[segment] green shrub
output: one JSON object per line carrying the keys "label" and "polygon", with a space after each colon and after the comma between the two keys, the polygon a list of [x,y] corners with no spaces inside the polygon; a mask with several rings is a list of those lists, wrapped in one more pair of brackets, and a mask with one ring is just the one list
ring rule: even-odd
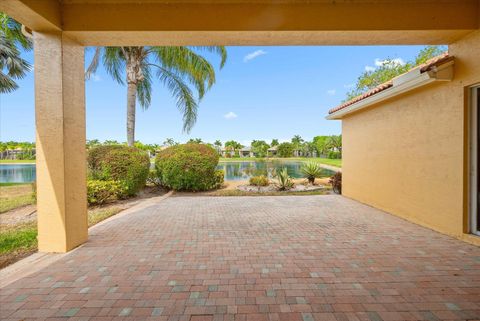
{"label": "green shrub", "polygon": [[269,184],[269,179],[264,175],[260,175],[262,176],[254,176],[249,179],[249,184],[255,186],[268,186]]}
{"label": "green shrub", "polygon": [[177,145],[172,146],[158,153],[155,161],[157,173],[162,184],[167,187],[176,190],[199,191],[208,190],[214,188],[217,184],[215,171],[219,160],[219,156],[215,149],[207,145],[194,143]]}
{"label": "green shrub", "polygon": [[337,151],[330,151],[327,156],[327,158],[332,159],[341,159],[341,152]]}
{"label": "green shrub", "polygon": [[292,157],[293,155],[294,150],[294,146],[293,144],[288,142],[285,142],[278,145],[277,150],[277,154],[278,156],[283,158]]}
{"label": "green shrub", "polygon": [[286,167],[285,167],[278,171],[277,170],[276,176],[278,181],[279,189],[282,190],[287,190],[291,189],[294,185],[294,184],[290,176],[289,175]]}
{"label": "green shrub", "polygon": [[309,183],[313,184],[315,180],[315,178],[317,178],[321,176],[322,170],[321,166],[317,163],[313,162],[307,162],[301,166],[301,171],[304,176],[304,177],[308,179]]}
{"label": "green shrub", "polygon": [[88,150],[87,159],[88,166],[90,171],[92,171],[96,170],[100,167],[101,167],[102,160],[104,159],[105,155],[115,150],[121,149],[125,146],[119,145],[98,145],[100,146],[95,146],[91,148]]}
{"label": "green shrub", "polygon": [[222,170],[217,170],[215,171],[214,180],[214,186],[211,188],[217,189],[222,187],[224,183],[224,171]]}
{"label": "green shrub", "polygon": [[136,148],[122,145],[106,145],[92,148],[88,151],[88,157],[87,159],[90,177],[95,180],[116,181],[122,182],[126,187],[126,192],[128,196],[134,196],[139,190],[145,186],[149,172],[150,162],[147,153]]}
{"label": "green shrub", "polygon": [[89,205],[98,205],[113,201],[119,199],[125,198],[127,195],[127,186],[123,183],[119,181],[107,180],[109,181],[101,180],[87,180],[87,201]]}

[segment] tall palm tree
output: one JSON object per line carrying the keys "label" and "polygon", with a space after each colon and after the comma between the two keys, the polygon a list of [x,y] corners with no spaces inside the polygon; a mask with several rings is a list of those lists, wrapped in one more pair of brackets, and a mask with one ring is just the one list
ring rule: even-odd
{"label": "tall palm tree", "polygon": [[[177,101],[177,107],[183,114],[183,130],[189,132],[195,123],[197,117],[198,101],[202,99],[205,93],[215,82],[215,70],[208,60],[197,52],[206,51],[218,54],[221,58],[220,69],[224,66],[227,56],[226,48],[222,46],[200,47],[163,47],[154,46],[150,47],[97,47],[93,59],[86,72],[87,79],[95,72],[101,59],[106,70],[114,80],[121,84],[127,83],[127,142],[129,146],[133,146],[135,139],[135,115],[137,98],[143,109],[147,109],[151,103],[153,74],[170,90]],[[189,85],[193,86],[197,90],[198,98],[195,97]]]}
{"label": "tall palm tree", "polygon": [[16,80],[24,78],[31,69],[31,65],[25,60],[20,57],[20,47],[27,51],[32,49],[33,45],[31,40],[23,35],[21,24],[9,17],[4,13],[0,13],[0,93],[7,93],[12,92],[18,88],[18,84],[14,81]]}

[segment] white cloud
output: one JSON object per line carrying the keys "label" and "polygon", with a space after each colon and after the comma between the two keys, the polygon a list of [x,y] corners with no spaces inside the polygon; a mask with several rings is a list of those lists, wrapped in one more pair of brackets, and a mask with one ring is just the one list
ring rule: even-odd
{"label": "white cloud", "polygon": [[94,74],[89,78],[95,82],[98,82],[102,80],[102,78],[98,75]]}
{"label": "white cloud", "polygon": [[235,115],[235,113],[231,111],[224,115],[224,118],[229,119],[233,119],[238,117],[236,113]]}
{"label": "white cloud", "polygon": [[336,94],[336,90],[334,89],[329,89],[331,90],[327,90],[327,94],[329,95],[333,95],[332,96]]}
{"label": "white cloud", "polygon": [[268,54],[267,53],[267,52],[263,50],[257,50],[248,54],[244,57],[244,62],[247,62],[256,58],[260,56]]}
{"label": "white cloud", "polygon": [[[393,65],[404,65],[407,63],[401,58],[393,58],[395,59],[390,59]],[[375,66],[379,67],[383,65],[390,60],[382,60],[377,58],[376,60],[375,58]]]}
{"label": "white cloud", "polygon": [[352,84],[345,84],[343,87],[346,89],[350,89],[355,87],[355,84],[351,83]]}
{"label": "white cloud", "polygon": [[365,70],[366,72],[370,72],[375,71],[377,67],[381,67],[388,62],[390,63],[385,66],[387,67],[392,66],[402,66],[406,64],[405,60],[401,59],[403,58],[386,59],[382,60],[383,59],[376,58],[374,61],[375,68],[374,66],[368,66],[370,65],[365,66]]}

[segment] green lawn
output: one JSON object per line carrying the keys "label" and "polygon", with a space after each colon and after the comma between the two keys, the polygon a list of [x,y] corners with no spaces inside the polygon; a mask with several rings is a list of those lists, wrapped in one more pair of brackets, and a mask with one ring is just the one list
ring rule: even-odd
{"label": "green lawn", "polygon": [[21,258],[33,253],[37,251],[37,227],[36,223],[30,223],[28,224],[23,224],[8,228],[2,227],[2,230],[0,234],[0,269],[16,261]]}
{"label": "green lawn", "polygon": [[0,160],[0,164],[7,164],[24,163],[34,163],[37,161],[35,160]]}
{"label": "green lawn", "polygon": [[22,251],[35,249],[37,244],[37,227],[36,223],[30,223],[17,226],[13,228],[6,229],[0,233],[0,254],[6,254],[15,251]]}
{"label": "green lawn", "polygon": [[20,207],[36,203],[34,198],[33,193],[32,184],[25,184],[5,183],[0,184],[0,213],[1,213]]}
{"label": "green lawn", "polygon": [[[27,224],[22,224],[11,226],[1,225],[0,236],[0,269],[18,260],[19,259],[37,251],[37,225],[35,221]],[[89,227],[94,225],[120,212],[123,209],[119,207],[111,207],[107,208],[99,208],[88,210],[88,223]]]}
{"label": "green lawn", "polygon": [[248,157],[244,158],[220,158],[220,162],[224,162],[247,161],[257,161],[278,160],[282,160],[286,161],[291,160],[309,162],[307,161],[312,161],[327,165],[333,166],[341,168],[342,163],[342,159],[338,159],[316,158],[304,158],[300,157],[282,158],[265,158]]}

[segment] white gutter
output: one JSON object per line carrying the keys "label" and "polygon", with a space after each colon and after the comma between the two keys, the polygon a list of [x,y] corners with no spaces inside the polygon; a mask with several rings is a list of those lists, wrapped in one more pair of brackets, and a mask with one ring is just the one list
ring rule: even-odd
{"label": "white gutter", "polygon": [[393,86],[371,96],[363,99],[355,103],[326,116],[326,120],[338,120],[349,114],[363,109],[404,93],[437,81],[451,81],[453,78],[453,68],[454,60],[450,61],[423,73],[419,69],[414,69],[398,77],[393,79]]}

